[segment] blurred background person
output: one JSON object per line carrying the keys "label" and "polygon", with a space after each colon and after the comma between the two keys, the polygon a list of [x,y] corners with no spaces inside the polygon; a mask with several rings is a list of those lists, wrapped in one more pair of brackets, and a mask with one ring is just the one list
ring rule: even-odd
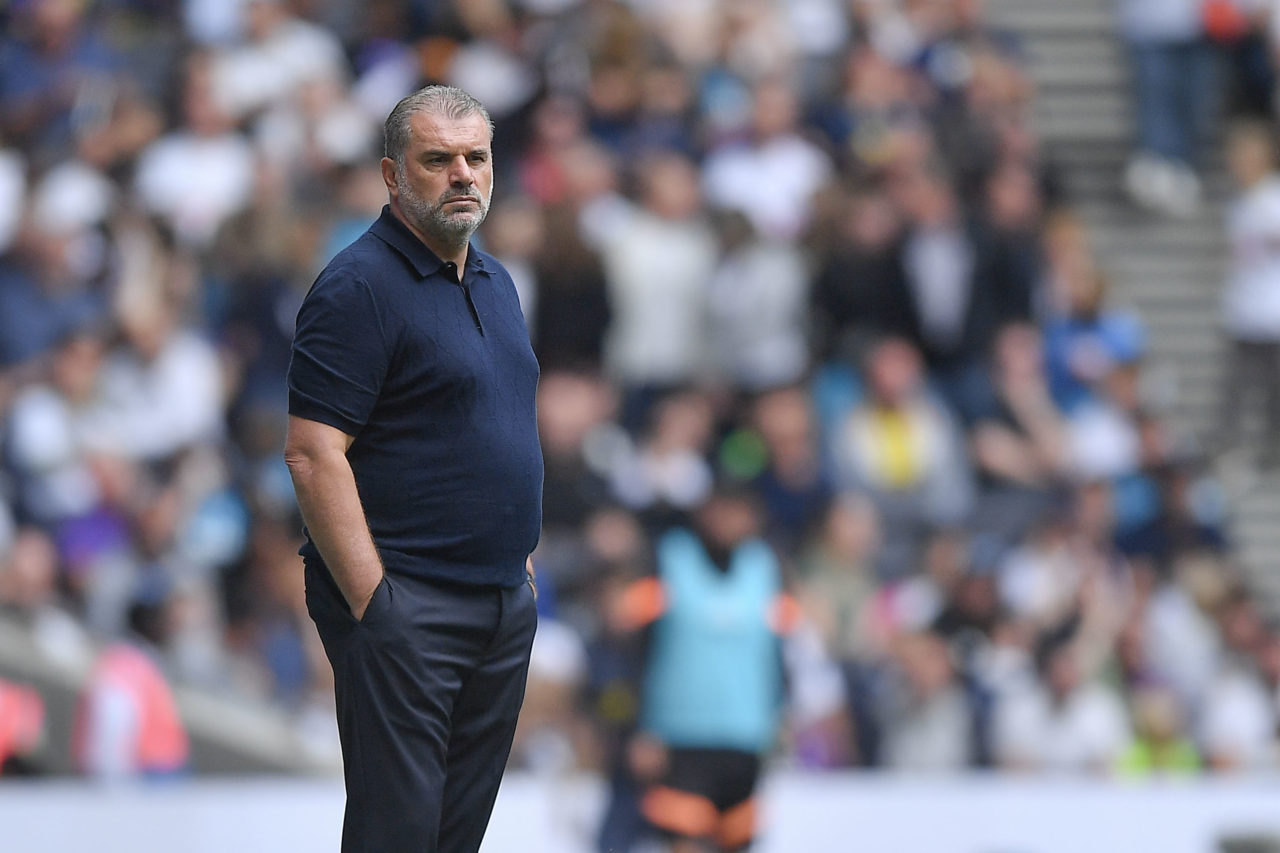
{"label": "blurred background person", "polygon": [[1169,776],[1192,776],[1200,769],[1200,760],[1196,747],[1186,733],[1185,714],[1175,693],[1154,684],[1135,692],[1132,703],[1135,734],[1134,741],[1119,759],[1117,769],[1120,774],[1130,777],[1141,777],[1150,775]]}
{"label": "blurred background person", "polygon": [[736,211],[720,215],[718,224],[721,258],[707,286],[709,350],[707,361],[723,375],[722,383],[738,391],[757,392],[797,382],[803,378],[809,362],[806,336],[807,269],[802,255],[793,245],[759,238],[748,216]]}
{"label": "blurred background person", "polygon": [[635,628],[653,626],[636,743],[633,747],[636,774],[650,783],[641,800],[641,810],[650,823],[670,839],[674,851],[747,849],[757,830],[755,793],[764,757],[780,732],[783,689],[779,635],[792,627],[794,605],[785,597],[778,557],[758,538],[759,518],[755,503],[742,490],[719,488],[695,511],[693,528],[670,530],[657,544],[656,573],[633,592]]}
{"label": "blurred background person", "polygon": [[1048,640],[1037,652],[1037,665],[1045,682],[1007,698],[997,711],[993,734],[997,758],[1002,766],[1015,770],[1063,773],[1109,773],[1130,745],[1129,717],[1119,698],[1105,686],[1091,681],[1081,673],[1076,650],[1067,638]]}
{"label": "blurred background person", "polygon": [[767,239],[794,240],[807,225],[811,199],[830,174],[831,167],[826,153],[801,135],[798,128],[799,106],[792,88],[782,79],[766,79],[757,84],[751,94],[751,121],[747,138],[741,141],[728,141],[712,149],[708,156],[703,178],[707,199],[713,207],[739,211],[748,217],[757,232]]}
{"label": "blurred background person", "polygon": [[839,434],[833,437],[839,462],[838,476],[841,490],[866,492],[877,507],[883,538],[877,558],[877,574],[882,579],[898,578],[915,572],[926,532],[966,521],[972,509],[973,493],[970,467],[954,417],[927,389],[919,353],[905,340],[891,339],[881,342],[868,354],[867,370],[868,398],[850,413]]}
{"label": "blurred background person", "polygon": [[642,424],[655,398],[695,379],[700,372],[706,344],[706,289],[714,271],[717,254],[715,238],[706,217],[693,166],[685,157],[673,152],[656,152],[638,165],[639,203],[634,205],[619,201],[612,209],[584,208],[586,231],[597,245],[603,261],[612,311],[606,342],[605,362],[610,374],[624,389],[623,423],[634,430]]}
{"label": "blurred background person", "polygon": [[1119,7],[1121,31],[1126,41],[1134,71],[1137,136],[1135,151],[1124,176],[1126,189],[1136,205],[1170,215],[1185,216],[1193,214],[1201,203],[1202,189],[1199,173],[1203,145],[1218,102],[1215,56],[1206,36],[1199,0],[1123,0]]}
{"label": "blurred background person", "polygon": [[972,732],[974,724],[967,698],[959,685],[948,647],[942,638],[928,632],[901,638],[895,650],[895,671],[892,675],[893,682],[884,700],[881,723],[884,740],[881,757],[884,768],[909,773],[931,773],[958,772],[974,761]]}
{"label": "blurred background person", "polygon": [[1270,123],[1256,122],[1234,124],[1227,140],[1227,160],[1238,192],[1227,213],[1227,231],[1231,246],[1231,263],[1223,294],[1224,324],[1231,343],[1231,354],[1226,367],[1236,391],[1224,396],[1217,440],[1218,449],[1232,449],[1243,441],[1242,430],[1252,408],[1261,412],[1262,430],[1260,437],[1251,443],[1258,463],[1269,468],[1280,462],[1280,345],[1280,177],[1276,170],[1276,131]]}
{"label": "blurred background person", "polygon": [[171,689],[155,657],[168,641],[170,631],[167,601],[163,598],[148,600],[144,598],[132,605],[129,615],[130,640],[106,647],[99,656],[82,696],[78,715],[76,752],[84,774],[101,781],[112,782],[170,777],[185,771],[189,754],[188,738]]}
{"label": "blurred background person", "polygon": [[30,776],[39,772],[38,753],[44,739],[44,703],[38,690],[30,686],[0,679],[0,777]]}

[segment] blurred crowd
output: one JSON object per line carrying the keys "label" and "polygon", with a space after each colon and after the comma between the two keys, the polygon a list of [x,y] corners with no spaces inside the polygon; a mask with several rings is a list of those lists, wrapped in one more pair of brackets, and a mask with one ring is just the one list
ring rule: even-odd
{"label": "blurred crowd", "polygon": [[14,0],[0,9],[0,604],[51,657],[69,659],[113,639],[144,649],[172,681],[282,707],[304,722],[330,719],[331,679],[303,605],[299,520],[282,456],[286,370],[295,311],[318,269],[377,216],[386,196],[378,171],[382,119],[401,96],[427,80],[456,83],[485,101],[497,124],[495,201],[480,240],[513,273],[543,370],[538,412],[546,462],[545,531],[536,555],[543,613],[515,764],[552,771],[642,763],[629,745],[643,683],[621,604],[632,582],[652,571],[655,538],[689,522],[713,490],[728,484],[753,495],[753,529],[778,553],[802,617],[786,657],[794,701],[779,754],[798,765],[942,772],[982,766],[1042,772],[1149,774],[1275,768],[1280,702],[1280,637],[1231,569],[1222,498],[1201,456],[1167,424],[1144,378],[1144,327],[1107,301],[1108,282],[1031,123],[1034,92],[1017,38],[989,25],[980,0],[185,0]]}

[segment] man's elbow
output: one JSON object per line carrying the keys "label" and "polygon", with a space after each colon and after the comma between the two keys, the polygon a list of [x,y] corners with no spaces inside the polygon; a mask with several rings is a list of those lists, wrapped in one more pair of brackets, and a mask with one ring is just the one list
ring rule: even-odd
{"label": "man's elbow", "polygon": [[320,466],[320,454],[314,448],[293,444],[286,444],[283,455],[285,463],[295,484],[310,479]]}
{"label": "man's elbow", "polygon": [[338,473],[346,463],[346,452],[352,441],[350,437],[334,428],[297,418],[291,418],[285,441],[284,460],[296,485],[328,472]]}

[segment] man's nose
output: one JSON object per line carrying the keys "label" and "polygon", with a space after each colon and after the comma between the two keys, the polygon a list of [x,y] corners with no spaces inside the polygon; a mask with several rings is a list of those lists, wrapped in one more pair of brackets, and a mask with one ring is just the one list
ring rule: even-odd
{"label": "man's nose", "polygon": [[465,156],[458,156],[451,162],[450,179],[452,185],[457,186],[468,187],[474,184],[474,175],[470,165]]}

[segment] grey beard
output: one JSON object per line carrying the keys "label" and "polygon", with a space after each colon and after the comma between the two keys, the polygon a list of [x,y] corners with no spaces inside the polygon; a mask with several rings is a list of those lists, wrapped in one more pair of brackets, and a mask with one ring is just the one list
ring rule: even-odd
{"label": "grey beard", "polygon": [[489,205],[487,199],[480,198],[477,213],[472,219],[453,218],[446,214],[443,208],[443,203],[432,203],[417,194],[401,178],[397,186],[401,207],[406,215],[422,232],[430,235],[447,246],[461,248],[467,242],[487,216]]}

